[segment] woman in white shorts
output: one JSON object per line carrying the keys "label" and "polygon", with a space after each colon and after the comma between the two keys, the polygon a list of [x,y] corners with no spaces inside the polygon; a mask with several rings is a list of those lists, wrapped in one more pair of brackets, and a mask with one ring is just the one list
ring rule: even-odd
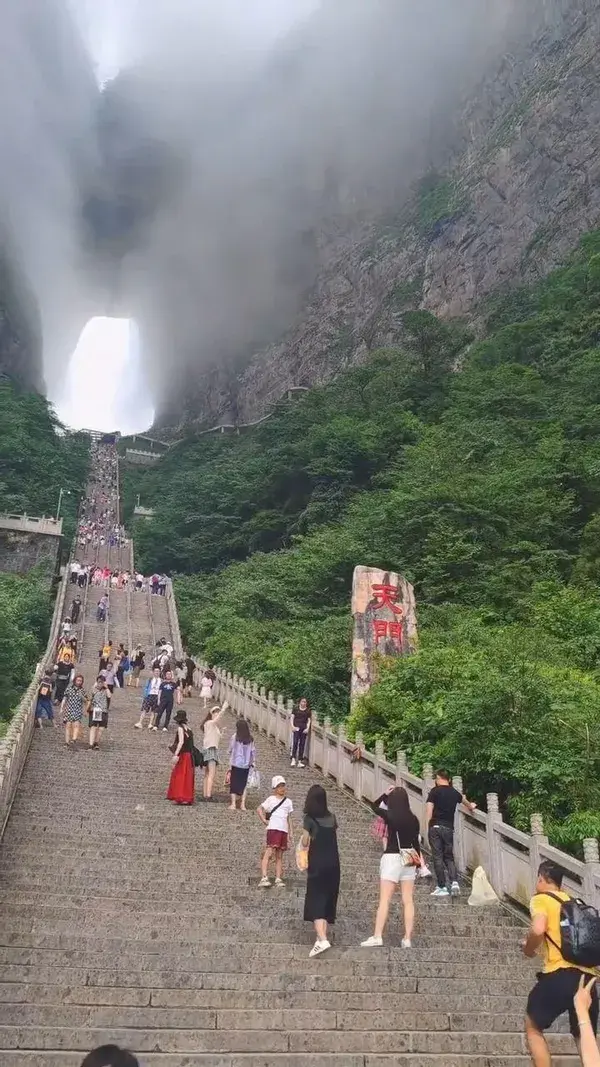
{"label": "woman in white shorts", "polygon": [[386,828],[384,840],[384,852],[380,861],[380,892],[374,934],[362,943],[362,947],[380,947],[383,943],[383,933],[387,922],[390,904],[396,888],[400,885],[404,917],[404,936],[402,940],[402,948],[411,948],[414,925],[414,888],[417,869],[420,864],[419,821],[411,811],[406,789],[399,787],[392,787],[371,805],[376,815],[384,821]]}

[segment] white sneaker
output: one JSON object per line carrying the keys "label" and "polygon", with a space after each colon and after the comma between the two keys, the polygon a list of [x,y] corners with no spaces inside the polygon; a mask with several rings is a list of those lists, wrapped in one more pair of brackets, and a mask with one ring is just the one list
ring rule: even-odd
{"label": "white sneaker", "polygon": [[153,726],[151,722],[148,726],[148,730],[151,731],[153,730]]}
{"label": "white sneaker", "polygon": [[331,943],[327,940],[317,940],[314,945],[309,954],[310,959],[311,958],[321,954],[331,948]]}
{"label": "white sneaker", "polygon": [[419,872],[421,878],[431,878],[432,874],[431,870],[426,866],[428,865],[424,865],[420,867]]}
{"label": "white sneaker", "polygon": [[305,763],[301,761],[299,761],[298,764],[298,768],[303,769],[305,768]]}
{"label": "white sneaker", "polygon": [[361,947],[382,947],[383,943],[383,939],[380,937],[372,936],[367,939],[361,943]]}
{"label": "white sneaker", "polygon": [[158,727],[155,725],[151,727],[151,728],[153,732],[157,732],[158,731]]}
{"label": "white sneaker", "polygon": [[142,723],[138,722],[134,724],[134,725],[136,729],[142,729]]}
{"label": "white sneaker", "polygon": [[456,896],[460,895],[461,891],[460,884],[455,880],[451,885],[450,891],[452,896]]}
{"label": "white sneaker", "polygon": [[296,761],[293,757],[290,762],[290,766],[293,767],[297,766],[296,765]]}
{"label": "white sneaker", "polygon": [[285,886],[285,882],[280,878],[276,878],[274,882],[274,886],[278,888],[284,888]]}
{"label": "white sneaker", "polygon": [[413,946],[411,940],[404,938],[401,942],[401,947],[404,949],[409,949]]}
{"label": "white sneaker", "polygon": [[446,898],[450,896],[448,889],[445,887],[441,887],[437,886],[430,895],[433,897],[442,898]]}
{"label": "white sneaker", "polygon": [[166,726],[162,728],[162,732],[168,732],[168,728]]}
{"label": "white sneaker", "polygon": [[271,882],[269,878],[267,877],[263,877],[259,882],[259,887],[262,888],[270,888],[271,886]]}

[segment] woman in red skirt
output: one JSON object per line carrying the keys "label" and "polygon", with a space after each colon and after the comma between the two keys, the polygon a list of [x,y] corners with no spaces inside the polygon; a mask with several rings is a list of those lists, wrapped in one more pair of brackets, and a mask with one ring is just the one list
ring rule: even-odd
{"label": "woman in red skirt", "polygon": [[187,716],[185,711],[179,710],[174,717],[178,727],[176,738],[172,747],[173,754],[173,766],[167,795],[168,799],[179,805],[190,805],[194,803],[195,780],[195,769],[193,757],[193,734],[187,723]]}

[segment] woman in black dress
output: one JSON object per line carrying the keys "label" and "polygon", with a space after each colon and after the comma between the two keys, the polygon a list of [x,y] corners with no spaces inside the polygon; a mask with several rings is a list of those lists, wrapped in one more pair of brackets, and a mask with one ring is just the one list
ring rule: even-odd
{"label": "woman in black dress", "polygon": [[304,908],[304,920],[313,923],[316,931],[316,941],[309,955],[314,957],[328,950],[331,946],[328,936],[328,924],[335,924],[340,882],[340,865],[337,838],[337,822],[335,816],[328,810],[326,792],[320,785],[313,785],[309,790],[305,801],[303,831],[300,841],[300,847],[308,849],[307,885]]}

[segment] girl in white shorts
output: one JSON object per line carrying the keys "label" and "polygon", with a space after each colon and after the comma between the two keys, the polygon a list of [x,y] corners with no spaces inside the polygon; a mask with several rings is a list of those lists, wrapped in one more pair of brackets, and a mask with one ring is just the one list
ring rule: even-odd
{"label": "girl in white shorts", "polygon": [[404,936],[402,940],[402,948],[411,948],[414,925],[414,887],[417,870],[421,862],[418,819],[411,811],[406,789],[399,787],[392,787],[372,804],[373,812],[384,821],[386,828],[384,852],[380,861],[380,888],[379,903],[376,915],[374,935],[362,942],[362,947],[380,947],[383,943],[383,933],[387,922],[390,904],[396,888],[400,885],[404,918]]}

